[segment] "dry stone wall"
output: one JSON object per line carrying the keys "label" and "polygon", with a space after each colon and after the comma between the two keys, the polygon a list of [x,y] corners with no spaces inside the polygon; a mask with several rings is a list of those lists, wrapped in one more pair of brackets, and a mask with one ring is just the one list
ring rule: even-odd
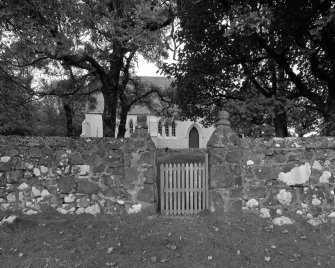
{"label": "dry stone wall", "polygon": [[120,140],[105,138],[76,139],[55,137],[44,138],[36,137],[8,137],[0,136],[0,210],[6,210],[21,211],[26,214],[33,214],[53,208],[62,213],[89,213],[95,215],[100,213],[119,214],[126,212],[131,213],[146,209],[155,211],[157,202],[155,155],[155,147],[151,140],[145,135],[137,135],[136,137]]}
{"label": "dry stone wall", "polygon": [[210,196],[211,210],[216,212],[225,211],[239,211],[246,210],[254,212],[265,218],[271,218],[278,224],[289,222],[288,216],[294,215],[305,219],[314,226],[335,217],[335,197],[334,193],[335,183],[335,138],[323,137],[299,138],[249,139],[239,139],[229,126],[228,113],[222,112],[218,115],[217,126],[208,145],[210,181]]}
{"label": "dry stone wall", "polygon": [[[316,138],[292,138],[263,140],[263,139],[242,140],[242,147],[247,148],[238,163],[244,168],[242,170],[244,179],[242,188],[243,204],[243,209],[254,209],[259,210],[261,217],[278,217],[293,213],[307,219],[309,223],[316,225],[329,219],[334,217],[335,205],[334,184],[335,164],[335,138],[320,137]],[[234,187],[230,190],[235,192],[238,188]]]}

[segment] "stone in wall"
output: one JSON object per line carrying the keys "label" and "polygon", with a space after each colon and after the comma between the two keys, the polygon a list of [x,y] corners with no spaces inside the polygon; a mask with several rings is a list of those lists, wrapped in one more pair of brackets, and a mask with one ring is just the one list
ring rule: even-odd
{"label": "stone in wall", "polygon": [[290,185],[294,185],[303,184],[307,182],[308,181],[311,174],[311,167],[309,163],[305,163],[307,164],[297,167],[293,168],[290,172],[285,173],[283,172],[279,173],[279,177],[278,179],[283,182],[290,186]]}

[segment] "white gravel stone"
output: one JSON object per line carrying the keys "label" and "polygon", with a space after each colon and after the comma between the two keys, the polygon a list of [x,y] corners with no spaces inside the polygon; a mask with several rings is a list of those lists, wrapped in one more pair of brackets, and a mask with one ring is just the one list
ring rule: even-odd
{"label": "white gravel stone", "polygon": [[44,174],[48,172],[48,168],[44,166],[42,166],[40,167],[41,173],[43,173]]}
{"label": "white gravel stone", "polygon": [[85,209],[85,213],[93,215],[96,215],[100,213],[100,208],[98,204],[93,204],[95,205],[89,206],[86,208]]}
{"label": "white gravel stone", "polygon": [[322,175],[319,179],[319,182],[322,183],[329,183],[329,180],[331,176],[331,173],[328,171],[324,171]]}
{"label": "white gravel stone", "polygon": [[41,191],[39,189],[34,186],[32,188],[32,192],[35,197],[41,196]]}
{"label": "white gravel stone", "polygon": [[256,199],[251,199],[246,202],[246,206],[249,208],[257,207],[259,203],[258,202]]}
{"label": "white gravel stone", "polygon": [[315,226],[317,226],[321,224],[323,222],[319,219],[312,218],[307,221],[307,222],[312,225]]}
{"label": "white gravel stone", "polygon": [[296,214],[301,215],[304,213],[300,210],[298,210],[297,209]]}
{"label": "white gravel stone", "polygon": [[318,162],[320,161],[314,161],[312,168],[314,169],[321,170],[322,170],[322,165]]}
{"label": "white gravel stone", "polygon": [[64,197],[64,202],[67,203],[71,203],[75,202],[75,195],[71,194],[68,195]]}
{"label": "white gravel stone", "polygon": [[75,165],[74,164],[73,169],[78,170],[79,170],[79,174],[80,176],[84,176],[88,174],[89,172],[90,166],[88,165]]}
{"label": "white gravel stone", "polygon": [[30,201],[27,201],[26,203],[26,207],[34,207],[34,203]]}
{"label": "white gravel stone", "polygon": [[19,201],[21,201],[21,202],[25,199],[24,196],[23,192],[19,192]]}
{"label": "white gravel stone", "polygon": [[41,173],[39,169],[35,167],[33,170],[34,175],[37,177],[38,177],[42,174]]}
{"label": "white gravel stone", "polygon": [[29,185],[25,183],[21,183],[18,188],[20,190],[24,190],[30,187],[29,186]]}
{"label": "white gravel stone", "polygon": [[301,203],[302,208],[307,208],[308,206],[309,205],[305,203]]}
{"label": "white gravel stone", "polygon": [[294,222],[293,220],[285,216],[279,216],[281,217],[274,218],[272,221],[273,224],[276,225],[280,226],[289,224],[293,224]]}
{"label": "white gravel stone", "polygon": [[64,214],[68,214],[69,212],[63,208],[60,207],[56,209],[59,213]]}
{"label": "white gravel stone", "polygon": [[328,217],[333,218],[335,218],[335,211],[331,213],[328,215]]}
{"label": "white gravel stone", "polygon": [[48,190],[44,189],[43,189],[41,193],[41,196],[44,197],[51,195],[50,194]]}
{"label": "white gravel stone", "polygon": [[321,204],[321,200],[317,198],[313,198],[312,200],[312,204],[315,206],[317,206]]}
{"label": "white gravel stone", "polygon": [[32,170],[30,169],[34,169],[32,168],[35,166],[29,163],[25,163],[25,165],[28,169]]}
{"label": "white gravel stone", "polygon": [[133,206],[129,208],[128,213],[128,214],[137,213],[140,211],[141,211],[142,207],[142,205],[140,204],[133,204],[135,205],[131,205]]}
{"label": "white gravel stone", "polygon": [[248,160],[247,163],[248,167],[250,165],[254,165],[254,161],[250,160]]}
{"label": "white gravel stone", "polygon": [[285,183],[290,186],[290,185],[303,184],[308,181],[311,174],[311,167],[309,163],[304,163],[306,164],[298,167],[295,167],[290,171],[286,173],[282,172],[279,173],[279,180]]}
{"label": "white gravel stone", "polygon": [[85,212],[85,208],[79,208],[76,210],[76,214],[79,215],[84,213]]}
{"label": "white gravel stone", "polygon": [[15,202],[16,201],[16,197],[15,193],[12,193],[8,194],[6,198],[8,202]]}
{"label": "white gravel stone", "polygon": [[7,162],[12,158],[9,156],[4,156],[0,158],[0,162]]}
{"label": "white gravel stone", "polygon": [[38,213],[37,211],[33,210],[28,210],[24,212],[23,213],[23,214],[30,215],[34,215]]}
{"label": "white gravel stone", "polygon": [[4,205],[3,203],[0,207],[1,211],[5,211],[9,209],[10,208],[10,204],[6,203]]}
{"label": "white gravel stone", "polygon": [[261,208],[260,211],[260,217],[263,218],[268,218],[272,217],[270,215],[270,210],[267,208]]}
{"label": "white gravel stone", "polygon": [[280,204],[281,203],[283,205],[289,205],[291,203],[292,199],[292,194],[284,189],[281,189],[279,193],[277,194],[277,198]]}

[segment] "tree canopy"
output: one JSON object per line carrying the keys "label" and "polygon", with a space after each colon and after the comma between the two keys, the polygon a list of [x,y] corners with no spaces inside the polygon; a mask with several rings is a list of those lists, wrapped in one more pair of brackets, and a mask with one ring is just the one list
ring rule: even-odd
{"label": "tree canopy", "polygon": [[224,107],[242,115],[252,124],[261,125],[272,125],[277,136],[287,136],[287,126],[295,121],[304,121],[305,127],[310,128],[315,125],[317,120],[294,117],[298,111],[307,111],[307,115],[323,118],[323,134],[334,135],[333,129],[335,125],[335,11],[334,1],[308,0],[260,1],[249,0],[245,1],[194,1],[178,1],[178,13],[180,20],[180,27],[176,34],[179,42],[185,45],[179,50],[177,63],[163,66],[166,73],[177,76],[178,101],[186,117],[205,116],[210,120],[215,109]]}
{"label": "tree canopy", "polygon": [[11,43],[1,43],[1,50],[3,54],[13,55],[9,63],[21,68],[31,66],[45,72],[62,69],[66,71],[71,70],[75,80],[87,79],[97,81],[104,98],[104,108],[103,119],[105,136],[115,136],[117,113],[120,101],[125,91],[138,53],[142,53],[148,60],[157,61],[162,57],[166,56],[165,35],[165,27],[171,24],[173,20],[172,4],[168,1],[146,0],[124,0],[120,1],[108,0],[77,0],[73,1],[63,0],[2,0],[1,5],[1,31],[2,37],[6,34],[11,36]]}

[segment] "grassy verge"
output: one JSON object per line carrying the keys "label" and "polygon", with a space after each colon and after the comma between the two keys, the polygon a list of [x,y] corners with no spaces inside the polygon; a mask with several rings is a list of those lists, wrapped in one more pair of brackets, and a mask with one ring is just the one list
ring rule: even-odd
{"label": "grassy verge", "polygon": [[103,216],[95,217],[87,215],[75,216],[66,216],[51,212],[33,216],[21,216],[20,220],[11,225],[0,227],[0,268],[15,267],[168,267],[335,267],[335,254],[333,250],[335,245],[334,232],[335,225],[330,223],[315,227],[299,220],[293,225],[280,227],[272,226],[267,221],[252,214],[232,215],[223,215],[219,216],[205,213],[197,216],[173,217],[128,215],[123,217],[115,217]]}

